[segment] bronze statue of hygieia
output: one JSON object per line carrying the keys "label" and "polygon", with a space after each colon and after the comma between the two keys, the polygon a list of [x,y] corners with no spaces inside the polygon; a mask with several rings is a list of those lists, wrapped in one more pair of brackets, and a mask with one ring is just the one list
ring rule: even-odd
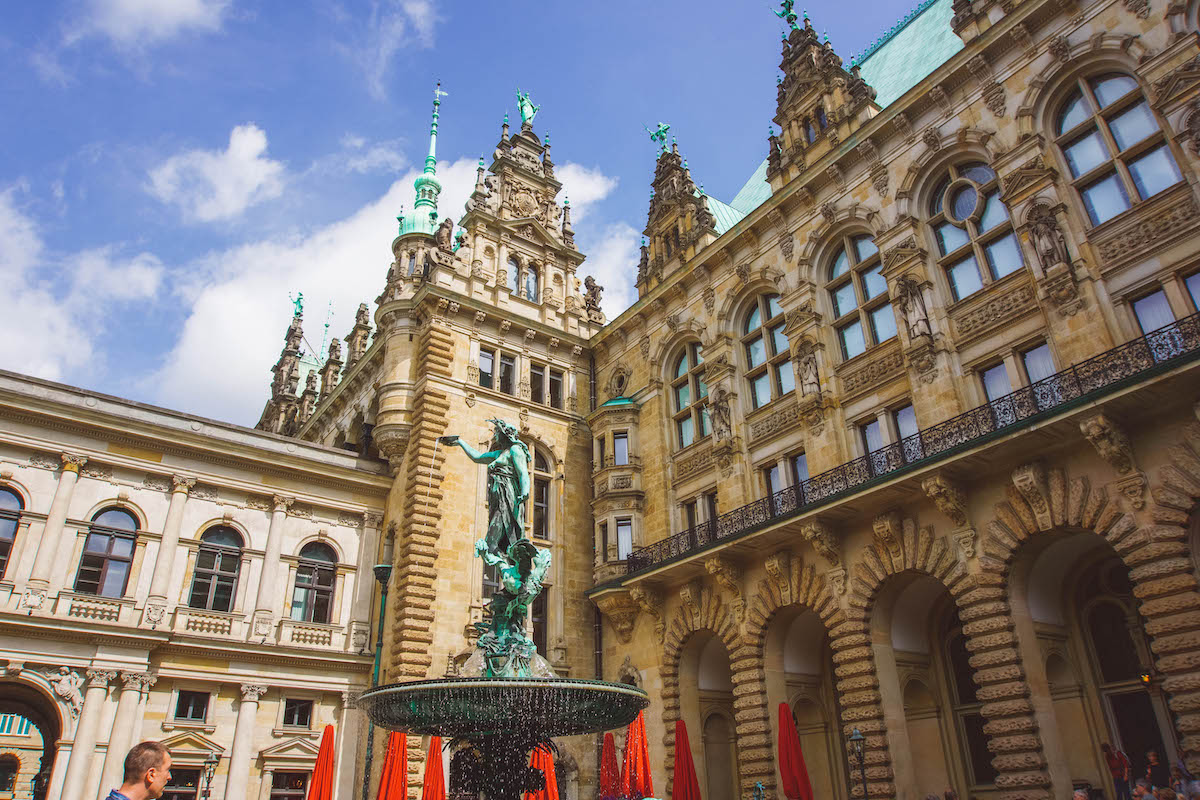
{"label": "bronze statue of hygieia", "polygon": [[540,549],[525,537],[524,521],[530,492],[530,452],[514,426],[502,420],[492,419],[493,435],[487,452],[480,452],[455,436],[440,437],[441,443],[459,446],[473,462],[487,466],[488,527],[485,537],[476,542],[475,553],[490,567],[496,568],[499,585],[488,606],[490,620],[475,624],[480,633],[476,648],[483,661],[482,675],[486,677],[545,677],[553,672],[537,654],[535,644],[525,633],[529,608],[542,590],[542,582],[551,562],[550,551]]}

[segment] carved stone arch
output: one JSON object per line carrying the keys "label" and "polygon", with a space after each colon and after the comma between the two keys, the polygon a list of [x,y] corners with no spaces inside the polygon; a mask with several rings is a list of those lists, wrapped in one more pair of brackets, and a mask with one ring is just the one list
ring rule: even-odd
{"label": "carved stone arch", "polygon": [[1019,135],[1022,139],[1038,134],[1052,137],[1053,110],[1071,89],[1073,79],[1081,75],[1110,69],[1120,71],[1133,76],[1148,94],[1148,88],[1138,74],[1138,64],[1151,53],[1136,36],[1120,36],[1103,32],[1094,37],[1071,44],[1066,39],[1066,59],[1052,60],[1048,66],[1031,80],[1016,110]]}
{"label": "carved stone arch", "polygon": [[81,518],[90,524],[93,518],[103,510],[112,508],[121,510],[132,514],[137,522],[137,531],[143,531],[148,530],[148,516],[145,510],[125,497],[111,497],[96,501]]}
{"label": "carved stone arch", "polygon": [[743,334],[741,322],[753,300],[763,294],[784,294],[782,287],[765,277],[760,277],[749,281],[735,291],[727,293],[718,310],[719,334],[739,339]]}
{"label": "carved stone arch", "polygon": [[943,169],[953,163],[967,160],[972,154],[989,164],[993,164],[1002,152],[994,141],[996,134],[987,130],[967,127],[959,130],[953,140],[944,139],[941,146],[935,149],[926,147],[915,160],[910,162],[895,196],[901,204],[900,215],[912,215],[922,219],[927,216],[923,211],[926,206],[926,199],[932,185]]}
{"label": "carved stone arch", "polygon": [[243,543],[243,550],[254,547],[251,533],[245,524],[231,518],[220,517],[207,519],[195,527],[193,536],[198,542],[206,531],[216,527],[226,527],[232,529],[242,537]]}
{"label": "carved stone arch", "polygon": [[[720,639],[729,654],[735,696],[741,696],[741,686],[755,679],[761,684],[765,679],[761,665],[754,662],[752,650],[740,634],[734,616],[722,602],[719,594],[697,583],[686,587],[680,594],[686,594],[686,600],[680,603],[668,627],[664,638],[663,665],[661,670],[666,774],[673,777],[675,754],[675,722],[682,717],[679,678],[680,662],[685,645],[697,632],[708,631]],[[750,725],[739,721],[734,727],[739,739],[762,731],[753,731]],[[671,792],[672,778],[668,778],[667,797]],[[743,785],[743,797],[747,793]]]}
{"label": "carved stone arch", "polygon": [[309,544],[316,543],[329,547],[334,553],[336,560],[333,565],[335,569],[340,565],[348,563],[343,552],[343,548],[332,536],[318,532],[314,532],[303,537],[297,544],[293,552],[294,557],[298,558],[301,551]]}
{"label": "carved stone arch", "polygon": [[7,477],[5,478],[0,478],[0,488],[6,489],[16,494],[22,502],[22,509],[26,511],[30,509],[33,496],[28,487],[14,477]]}
{"label": "carved stone arch", "polygon": [[681,326],[671,334],[659,340],[654,350],[650,364],[660,365],[661,372],[658,377],[668,384],[674,379],[673,369],[676,356],[681,353],[684,346],[692,342],[702,342],[701,332],[694,331],[691,326]]}
{"label": "carved stone arch", "polygon": [[808,258],[812,265],[810,273],[812,283],[818,287],[824,287],[830,280],[828,272],[831,258],[841,243],[841,238],[846,235],[865,234],[870,235],[873,239],[881,233],[878,225],[873,225],[864,217],[847,215],[833,225],[827,227],[822,237],[814,235],[808,239]]}

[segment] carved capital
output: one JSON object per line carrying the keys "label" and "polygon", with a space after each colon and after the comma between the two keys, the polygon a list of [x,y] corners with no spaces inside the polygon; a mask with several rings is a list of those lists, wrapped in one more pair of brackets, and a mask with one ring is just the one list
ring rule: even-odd
{"label": "carved capital", "polygon": [[822,521],[814,519],[806,522],[801,526],[801,533],[804,539],[812,544],[817,553],[826,559],[832,566],[841,566],[841,550],[840,543],[831,529]]}
{"label": "carved capital", "polygon": [[902,521],[898,511],[890,511],[876,516],[873,522],[873,529],[875,542],[889,551],[900,550],[902,538]]}
{"label": "carved capital", "polygon": [[768,556],[764,563],[766,573],[771,582],[777,587],[783,605],[790,605],[792,601],[791,592],[790,565],[791,555],[790,551],[784,550]]}
{"label": "carved capital", "polygon": [[964,526],[968,525],[964,494],[958,486],[942,474],[934,474],[924,479],[921,486],[925,492],[934,502],[939,511],[945,515],[957,526]]}
{"label": "carved capital", "polygon": [[260,699],[268,690],[267,686],[259,684],[242,684],[240,688],[243,702],[250,702],[257,703]]}
{"label": "carved capital", "polygon": [[63,471],[68,471],[78,474],[80,470],[88,461],[86,457],[78,455],[66,453],[60,453]]}
{"label": "carved capital", "polygon": [[1148,483],[1145,474],[1140,471],[1135,471],[1113,482],[1112,486],[1126,498],[1135,510],[1142,510],[1146,504],[1145,493]]}
{"label": "carved capital", "polygon": [[744,600],[741,586],[742,570],[728,558],[719,555],[710,557],[704,561],[705,570],[713,577],[715,582],[732,595],[732,606],[736,618],[740,620],[744,613]]}
{"label": "carved capital", "polygon": [[281,495],[273,495],[272,500],[273,511],[286,513],[295,502],[295,498]]}
{"label": "carved capital", "polygon": [[680,600],[684,608],[686,609],[694,616],[698,615],[700,611],[702,587],[699,581],[693,581],[681,587],[678,592]]}
{"label": "carved capital", "polygon": [[1098,413],[1080,422],[1081,431],[1103,459],[1122,476],[1135,470],[1136,463],[1131,444],[1123,429],[1115,420],[1103,413]]}
{"label": "carved capital", "polygon": [[142,693],[146,693],[157,681],[157,676],[147,672],[138,672],[122,671],[121,676],[124,690],[132,690]]}
{"label": "carved capital", "polygon": [[197,481],[194,477],[175,474],[171,476],[173,492],[180,492],[187,494],[195,485]]}
{"label": "carved capital", "polygon": [[1014,485],[1020,493],[1028,502],[1036,518],[1040,530],[1048,530],[1053,526],[1050,509],[1049,492],[1046,469],[1042,462],[1038,461],[1019,466],[1013,471],[1012,478]]}
{"label": "carved capital", "polygon": [[825,576],[826,582],[833,594],[840,596],[845,594],[847,589],[846,582],[846,570],[841,567],[837,567],[826,572]]}
{"label": "carved capital", "polygon": [[957,545],[964,559],[968,559],[973,558],[976,554],[977,531],[973,528],[965,528],[952,533],[953,539]]}
{"label": "carved capital", "polygon": [[89,669],[86,671],[88,687],[97,687],[106,688],[117,676],[116,670],[107,670]]}

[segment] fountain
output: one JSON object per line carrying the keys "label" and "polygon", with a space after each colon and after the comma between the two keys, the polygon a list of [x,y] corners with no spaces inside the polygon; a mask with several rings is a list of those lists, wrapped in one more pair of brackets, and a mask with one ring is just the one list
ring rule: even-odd
{"label": "fountain", "polygon": [[536,746],[549,743],[555,737],[603,732],[628,725],[649,702],[646,693],[626,684],[557,677],[524,630],[529,607],[542,589],[542,580],[550,564],[550,555],[524,537],[524,514],[529,495],[529,451],[511,424],[490,419],[494,432],[489,451],[480,453],[455,436],[440,437],[439,444],[458,445],[474,463],[487,465],[488,531],[475,545],[475,555],[498,569],[500,586],[490,601],[488,621],[476,624],[481,634],[459,677],[410,681],[374,687],[358,699],[374,725],[418,735],[439,735],[466,745],[476,785],[468,788],[482,792],[490,800],[519,800],[522,792],[540,789],[544,775],[526,766],[527,754]]}

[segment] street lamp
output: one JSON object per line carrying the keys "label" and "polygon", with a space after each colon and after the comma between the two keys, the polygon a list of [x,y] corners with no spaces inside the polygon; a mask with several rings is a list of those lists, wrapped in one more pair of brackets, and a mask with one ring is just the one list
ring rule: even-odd
{"label": "street lamp", "polygon": [[[379,613],[372,680],[372,687],[378,686],[388,587],[393,568],[391,564],[393,547],[393,540],[390,536],[384,543],[383,563],[376,564],[372,569],[375,577],[380,586],[380,598]],[[364,759],[364,771],[362,793],[362,800],[370,800],[370,780],[373,761],[373,748],[375,725],[368,720],[368,728],[366,748]]]}
{"label": "street lamp", "polygon": [[219,756],[214,752],[210,751],[202,766],[203,772],[203,783],[202,796],[203,800],[209,800],[211,793],[211,785],[215,770],[219,762]]}
{"label": "street lamp", "polygon": [[864,800],[869,800],[869,797],[865,772],[865,757],[864,748],[866,739],[859,730],[855,727],[849,737],[850,752],[854,760],[858,766],[860,779],[863,791]]}

